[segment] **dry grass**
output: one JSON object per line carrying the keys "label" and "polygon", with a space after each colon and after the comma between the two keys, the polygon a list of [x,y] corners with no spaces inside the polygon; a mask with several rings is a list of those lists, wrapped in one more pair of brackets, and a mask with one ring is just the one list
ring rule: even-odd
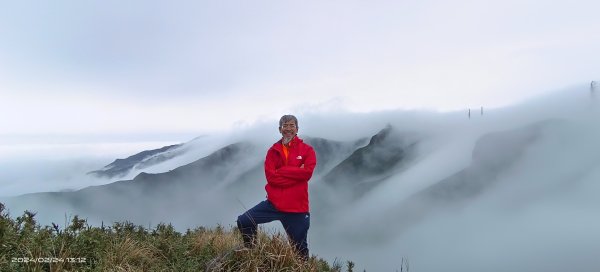
{"label": "dry grass", "polygon": [[[35,213],[28,212],[16,219],[11,219],[3,204],[0,202],[0,271],[237,271],[341,271],[341,267],[338,263],[331,266],[325,261],[314,256],[305,261],[296,253],[294,247],[290,245],[286,236],[278,233],[268,234],[260,230],[255,247],[249,250],[243,249],[241,236],[237,229],[226,230],[221,227],[206,229],[202,227],[182,233],[177,232],[172,225],[159,224],[155,229],[146,229],[128,222],[116,223],[109,227],[97,227],[89,226],[86,221],[75,216],[68,225],[61,228],[55,224],[51,227],[42,227],[34,221]],[[48,258],[61,259],[63,262],[33,262],[13,261],[17,258],[27,259]],[[85,260],[82,262],[67,261],[70,259]]]}
{"label": "dry grass", "polygon": [[218,227],[213,230],[207,230],[203,229],[193,235],[193,240],[192,251],[198,253],[208,248],[214,251],[213,253],[218,256],[226,253],[240,246],[241,240],[238,233],[234,231],[230,231],[228,232],[224,231],[222,227]]}
{"label": "dry grass", "polygon": [[223,269],[219,271],[318,271],[314,259],[305,261],[297,254],[292,246],[288,243],[287,238],[278,233],[269,238],[264,235],[259,235],[255,247],[251,250],[243,250],[234,253],[231,258],[225,260],[221,266]]}
{"label": "dry grass", "polygon": [[139,268],[143,270],[146,270],[153,266],[155,262],[159,261],[159,253],[157,249],[150,244],[140,242],[128,237],[124,238],[126,239],[111,241],[110,246],[105,249],[102,264],[104,264],[104,268],[109,268],[109,270],[124,271],[130,271],[134,268]]}

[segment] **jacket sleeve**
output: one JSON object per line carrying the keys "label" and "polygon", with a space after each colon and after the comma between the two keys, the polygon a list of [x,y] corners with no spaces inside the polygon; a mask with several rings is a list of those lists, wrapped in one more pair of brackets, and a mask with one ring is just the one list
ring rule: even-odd
{"label": "jacket sleeve", "polygon": [[304,162],[304,168],[297,167],[291,166],[284,166],[276,170],[276,173],[284,177],[295,180],[297,182],[308,182],[312,176],[315,167],[317,162],[316,159],[316,155],[313,148],[310,148],[306,154],[306,158]]}
{"label": "jacket sleeve", "polygon": [[276,167],[277,163],[279,154],[273,149],[269,149],[266,157],[264,166],[266,179],[269,184],[276,187],[288,187],[298,182],[295,180],[284,176],[279,173]]}

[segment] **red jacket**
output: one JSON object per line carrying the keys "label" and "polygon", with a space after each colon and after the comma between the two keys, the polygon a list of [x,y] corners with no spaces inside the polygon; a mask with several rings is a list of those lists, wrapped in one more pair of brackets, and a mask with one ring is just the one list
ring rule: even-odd
{"label": "red jacket", "polygon": [[[309,212],[308,182],[312,176],[316,163],[316,157],[314,149],[309,145],[304,143],[301,139],[296,136],[291,141],[288,148],[288,158],[286,162],[281,141],[274,143],[267,153],[265,163],[265,173],[267,181],[265,188],[267,192],[267,199],[274,205],[277,210],[284,212],[291,212],[298,213]],[[304,164],[303,168],[299,167]]]}

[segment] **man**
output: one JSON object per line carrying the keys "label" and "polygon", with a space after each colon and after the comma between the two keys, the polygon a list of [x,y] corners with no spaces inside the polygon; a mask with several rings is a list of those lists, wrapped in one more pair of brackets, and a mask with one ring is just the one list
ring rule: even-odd
{"label": "man", "polygon": [[238,217],[237,225],[241,233],[246,247],[251,248],[257,232],[257,225],[279,220],[282,224],[292,243],[300,255],[304,258],[308,258],[308,252],[307,235],[310,223],[308,184],[316,164],[316,156],[313,148],[297,137],[298,127],[298,122],[296,117],[292,115],[283,115],[279,122],[279,131],[282,135],[282,139],[278,141],[268,150],[264,166],[267,183],[265,187],[268,199],[261,202]]}

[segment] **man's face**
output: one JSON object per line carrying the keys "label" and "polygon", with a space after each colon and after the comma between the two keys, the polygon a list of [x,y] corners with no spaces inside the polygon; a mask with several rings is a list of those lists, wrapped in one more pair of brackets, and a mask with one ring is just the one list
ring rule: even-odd
{"label": "man's face", "polygon": [[279,128],[279,132],[282,134],[284,142],[285,143],[289,142],[297,133],[298,132],[298,128],[293,120],[289,120],[291,121],[286,122],[280,127]]}

